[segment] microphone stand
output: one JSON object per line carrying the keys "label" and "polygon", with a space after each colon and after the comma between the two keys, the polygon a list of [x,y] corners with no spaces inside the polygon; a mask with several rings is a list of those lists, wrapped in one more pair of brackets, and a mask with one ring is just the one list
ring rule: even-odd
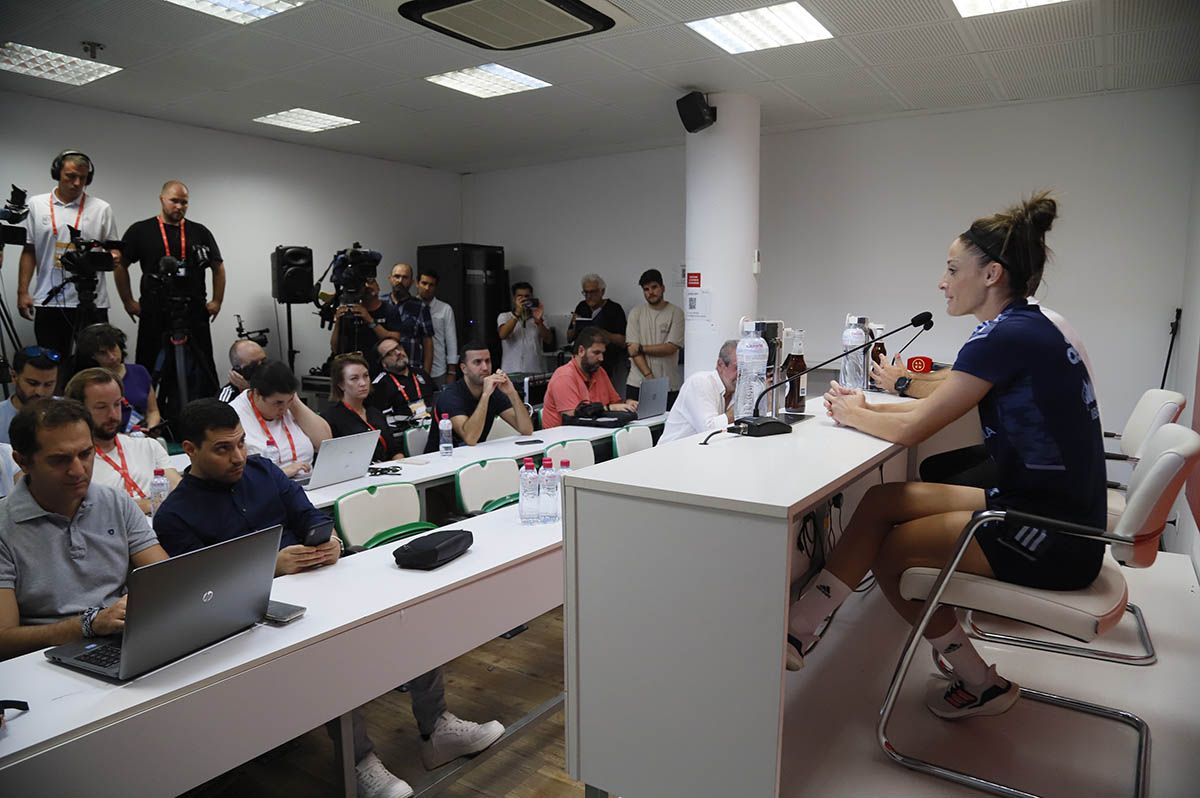
{"label": "microphone stand", "polygon": [[924,325],[932,326],[931,314],[927,312],[914,317],[910,323],[894,329],[861,345],[845,351],[814,366],[810,367],[780,383],[764,389],[757,397],[754,406],[754,415],[737,419],[725,430],[731,433],[751,437],[762,437],[790,433],[793,429],[791,424],[769,416],[759,416],[759,410],[762,400],[768,393],[783,387],[812,372],[845,357],[873,346],[876,342],[913,327],[929,328]]}

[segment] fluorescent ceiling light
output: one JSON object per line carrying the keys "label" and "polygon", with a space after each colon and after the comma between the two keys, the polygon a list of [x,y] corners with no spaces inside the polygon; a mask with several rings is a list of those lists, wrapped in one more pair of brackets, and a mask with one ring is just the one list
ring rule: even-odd
{"label": "fluorescent ceiling light", "polygon": [[240,24],[248,24],[303,5],[310,0],[167,0],[165,1],[193,10],[198,11]]}
{"label": "fluorescent ceiling light", "polygon": [[0,69],[26,75],[47,79],[72,85],[83,85],[120,71],[121,68],[91,60],[83,59],[7,41],[0,49]]}
{"label": "fluorescent ceiling light", "polygon": [[552,86],[549,83],[495,63],[480,66],[427,77],[427,81],[482,98],[498,96]]}
{"label": "fluorescent ceiling light", "polygon": [[968,17],[1010,11],[1063,2],[1068,0],[953,0],[954,4],[963,18]]}
{"label": "fluorescent ceiling light", "polygon": [[742,53],[831,38],[832,34],[796,1],[788,3],[686,23],[689,27],[731,54]]}
{"label": "fluorescent ceiling light", "polygon": [[287,111],[283,111],[257,118],[252,121],[308,132],[318,132],[358,124],[359,121],[301,108],[295,108]]}

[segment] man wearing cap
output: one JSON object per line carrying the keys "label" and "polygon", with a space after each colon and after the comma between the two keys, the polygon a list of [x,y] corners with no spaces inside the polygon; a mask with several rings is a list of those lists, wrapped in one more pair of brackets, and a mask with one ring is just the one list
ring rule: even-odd
{"label": "man wearing cap", "polygon": [[682,309],[665,301],[663,280],[660,270],[648,268],[638,280],[647,304],[633,308],[629,314],[626,333],[627,348],[632,362],[628,379],[627,398],[638,399],[641,383],[647,379],[667,377],[668,381],[668,409],[673,405],[682,384],[682,367],[678,359],[684,343],[684,315]]}

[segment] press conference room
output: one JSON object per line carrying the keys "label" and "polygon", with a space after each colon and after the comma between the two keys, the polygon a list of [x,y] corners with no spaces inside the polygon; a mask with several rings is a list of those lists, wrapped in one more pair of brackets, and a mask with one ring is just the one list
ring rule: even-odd
{"label": "press conference room", "polygon": [[1200,650],[1200,130],[1200,3],[1175,0],[47,0],[0,8],[0,596],[0,795],[701,797],[892,796],[1194,796],[1200,783],[1200,717],[1193,685]]}

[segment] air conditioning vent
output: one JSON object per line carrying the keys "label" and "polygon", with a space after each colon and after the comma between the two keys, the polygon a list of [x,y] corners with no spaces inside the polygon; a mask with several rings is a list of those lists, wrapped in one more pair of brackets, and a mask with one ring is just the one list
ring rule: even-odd
{"label": "air conditioning vent", "polygon": [[406,18],[444,34],[489,50],[516,50],[588,35],[633,23],[633,19],[606,0],[591,0],[587,3],[576,0],[414,0],[399,6],[399,13]]}

